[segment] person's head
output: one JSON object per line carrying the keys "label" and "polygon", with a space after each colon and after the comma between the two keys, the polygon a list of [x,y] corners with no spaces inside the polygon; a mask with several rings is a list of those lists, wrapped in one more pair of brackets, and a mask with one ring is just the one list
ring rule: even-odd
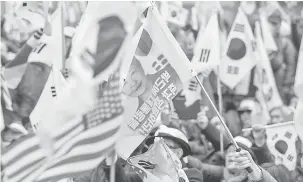
{"label": "person's head", "polygon": [[249,98],[247,99],[246,99],[241,102],[239,107],[238,110],[239,115],[241,124],[243,128],[250,128],[252,125],[252,116],[256,115],[261,112],[261,107],[259,103],[254,99],[253,98]]}
{"label": "person's head", "polygon": [[293,118],[293,114],[290,108],[289,108],[285,106],[281,106],[279,107],[275,107],[270,110],[271,124],[275,124],[282,123],[287,121],[291,121]]}
{"label": "person's head", "polygon": [[298,102],[298,97],[296,96],[292,96],[294,97],[291,97],[289,105],[290,106],[295,109],[296,109]]}
{"label": "person's head", "polygon": [[280,11],[279,10],[275,10],[272,14],[268,16],[268,19],[270,30],[273,36],[278,36],[280,33],[280,29],[282,21],[282,16]]}
{"label": "person's head", "polygon": [[179,130],[174,128],[170,128],[163,125],[161,125],[155,134],[155,137],[159,137],[163,138],[165,143],[179,159],[183,159],[181,158],[185,157],[191,153],[191,151],[188,140],[185,135],[184,133],[183,133]]}
{"label": "person's head", "polygon": [[284,165],[280,164],[276,165],[272,163],[265,163],[260,166],[262,167],[273,177],[278,181],[276,182],[286,182],[291,181],[291,176],[290,172]]}
{"label": "person's head", "polygon": [[145,76],[144,71],[139,61],[134,57],[132,62],[130,66],[128,74],[123,86],[122,92],[127,95],[133,97],[137,97],[143,94],[145,91],[147,87],[147,80]]}
{"label": "person's head", "polygon": [[281,107],[276,107],[272,109],[271,110],[270,112],[271,124],[276,124],[281,123],[285,121],[283,114],[282,109]]}

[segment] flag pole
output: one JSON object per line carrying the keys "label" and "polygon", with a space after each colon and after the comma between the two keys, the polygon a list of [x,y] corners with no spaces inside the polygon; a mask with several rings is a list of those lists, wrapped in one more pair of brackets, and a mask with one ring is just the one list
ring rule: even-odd
{"label": "flag pole", "polygon": [[113,163],[112,165],[111,163],[110,172],[110,182],[115,182],[115,163]]}
{"label": "flag pole", "polygon": [[64,20],[65,22],[64,15],[64,1],[60,1],[60,7],[59,5],[60,9],[61,21],[62,24],[60,28],[61,28],[61,32],[62,38],[61,42],[62,44],[62,70],[66,69],[65,68],[65,53],[66,55],[65,50],[66,52],[65,47],[65,41],[64,28],[65,24]]}
{"label": "flag pole", "polygon": [[[205,95],[209,101],[211,105],[218,117],[226,133],[230,140],[233,144],[235,147],[237,152],[240,152],[241,150],[241,149],[236,142],[233,137],[230,131],[224,121],[221,115],[212,101],[209,95],[206,90],[202,84],[202,83],[198,77],[196,71],[192,69],[191,68],[191,72],[192,76],[194,76],[198,82]],[[246,168],[246,169],[250,174],[253,170],[250,167]]]}
{"label": "flag pole", "polygon": [[[222,94],[220,80],[220,69],[218,65],[217,67],[217,90],[218,98],[219,108],[219,112],[222,116],[223,103],[222,102]],[[224,146],[223,133],[223,129],[221,124],[220,129],[220,151],[222,155],[224,152]]]}
{"label": "flag pole", "polygon": [[233,137],[225,123],[221,115],[212,101],[209,95],[205,89],[203,85],[198,77],[196,72],[194,70],[190,70],[192,71],[192,74],[196,79],[205,95],[209,101],[212,107],[216,113],[216,114],[218,117],[226,132],[231,141],[238,150],[239,147],[235,141]]}

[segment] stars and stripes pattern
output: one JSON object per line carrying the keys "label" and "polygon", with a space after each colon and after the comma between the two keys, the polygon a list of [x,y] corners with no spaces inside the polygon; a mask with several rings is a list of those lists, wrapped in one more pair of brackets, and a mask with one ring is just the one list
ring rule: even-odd
{"label": "stars and stripes pattern", "polygon": [[6,80],[5,82],[4,74],[4,70],[2,66],[1,65],[0,71],[1,81],[0,79],[1,87],[1,101],[5,102],[4,103],[5,108],[12,111],[13,110],[12,106],[12,102],[10,94],[8,88]]}
{"label": "stars and stripes pattern", "polygon": [[[98,102],[95,109],[85,115],[81,118],[77,118],[71,121],[55,132],[52,136],[54,151],[52,156],[52,160],[47,160],[44,149],[40,147],[39,138],[34,134],[27,135],[3,150],[2,157],[2,161],[3,171],[6,177],[11,181],[28,181],[33,178],[34,173],[37,176],[36,181],[55,181],[66,178],[86,172],[93,169],[103,160],[106,153],[114,147],[122,117],[123,108],[121,103],[119,81],[120,78],[119,71],[116,71],[100,95]],[[41,174],[37,174],[40,169]],[[41,170],[42,167],[46,170]]]}

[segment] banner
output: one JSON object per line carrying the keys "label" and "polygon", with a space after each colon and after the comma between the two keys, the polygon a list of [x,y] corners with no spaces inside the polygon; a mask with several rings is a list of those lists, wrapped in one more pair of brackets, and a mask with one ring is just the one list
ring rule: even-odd
{"label": "banner", "polygon": [[225,84],[231,89],[235,88],[235,87],[247,74],[256,64],[254,52],[255,52],[255,42],[251,28],[246,16],[243,11],[239,8],[238,13],[232,26],[231,30],[227,39],[227,49],[224,54],[221,62],[220,73],[220,77],[221,81]]}
{"label": "banner", "polygon": [[258,85],[257,98],[263,97],[264,100],[269,112],[272,108],[280,106],[284,105],[283,104],[280,95],[276,86],[276,84],[275,80],[270,61],[267,54],[266,49],[262,40],[261,30],[260,23],[256,21],[256,29],[255,31],[256,35],[257,47],[256,58],[257,62],[257,66],[255,74],[255,83],[258,82],[256,85],[257,87]]}
{"label": "banner", "polygon": [[218,16],[218,12],[213,12],[211,17],[205,29],[201,28],[199,32],[194,50],[194,55],[191,62],[192,62],[193,66],[198,73],[202,71],[203,69],[208,68],[216,68],[220,63],[221,54],[220,49],[220,36],[219,29]]}
{"label": "banner", "polygon": [[268,148],[270,151],[273,156],[274,154],[275,160],[275,164],[282,164],[286,167],[291,171],[295,169],[297,160],[297,154],[296,147],[295,143],[298,138],[294,125],[294,122],[286,122],[288,123],[284,123],[272,125],[266,128],[267,142]]}
{"label": "banner", "polygon": [[125,103],[125,122],[122,127],[121,132],[121,136],[117,142],[116,149],[117,152],[122,158],[127,159],[131,154],[141,143],[153,128],[157,118],[163,109],[164,103],[174,98],[182,87],[182,84],[186,83],[191,78],[190,67],[190,63],[163,20],[156,7],[153,7],[148,10],[146,21],[144,22],[142,34],[137,47],[136,51],[129,69],[128,74],[123,87],[123,92],[126,97]]}
{"label": "banner", "polygon": [[163,139],[158,139],[154,144],[146,153],[136,156],[132,157],[128,159],[128,163],[130,164],[132,169],[137,173],[144,182],[188,182],[188,179],[185,173],[182,169],[182,165],[180,160],[177,157],[165,144]]}

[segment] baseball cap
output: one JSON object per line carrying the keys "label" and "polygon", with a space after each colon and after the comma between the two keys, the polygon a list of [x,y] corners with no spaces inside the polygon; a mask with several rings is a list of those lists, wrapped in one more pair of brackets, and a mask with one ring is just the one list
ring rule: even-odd
{"label": "baseball cap", "polygon": [[189,142],[187,138],[184,133],[179,130],[174,128],[170,128],[164,125],[161,125],[157,131],[156,131],[154,136],[150,137],[148,140],[154,139],[156,137],[168,138],[174,141],[180,145],[183,150],[183,157],[185,157],[191,154],[191,149],[189,145]]}

